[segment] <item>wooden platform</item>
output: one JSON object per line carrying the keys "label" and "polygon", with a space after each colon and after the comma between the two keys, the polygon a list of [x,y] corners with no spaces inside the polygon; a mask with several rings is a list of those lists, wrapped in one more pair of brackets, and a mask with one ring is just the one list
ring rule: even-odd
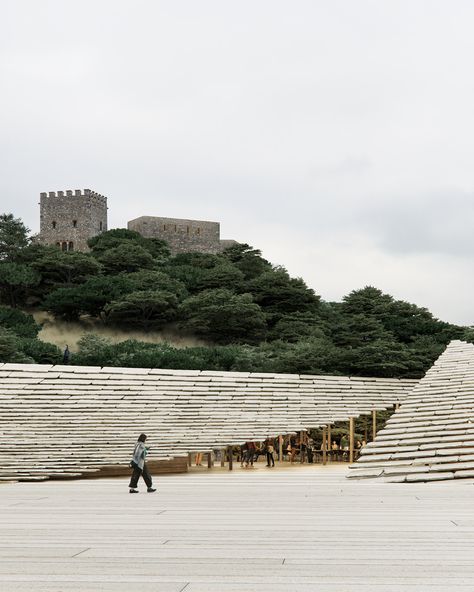
{"label": "wooden platform", "polygon": [[470,480],[404,485],[371,480],[353,481],[345,478],[346,468],[338,466],[266,469],[260,464],[256,470],[193,473],[157,478],[158,493],[150,494],[129,495],[126,478],[32,483],[0,484],[0,521],[3,527],[0,545],[0,589],[9,592],[126,592],[136,589],[145,592],[469,592],[474,589],[474,485]]}

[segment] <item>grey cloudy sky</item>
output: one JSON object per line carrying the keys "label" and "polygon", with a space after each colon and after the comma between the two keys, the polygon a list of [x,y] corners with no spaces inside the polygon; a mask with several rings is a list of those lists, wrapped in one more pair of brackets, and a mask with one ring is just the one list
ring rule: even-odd
{"label": "grey cloudy sky", "polygon": [[474,79],[472,63],[474,52],[474,3],[468,0],[241,0],[234,2],[223,0],[80,0],[0,0],[0,107],[1,209],[22,217],[35,232],[39,228],[38,192],[88,187],[109,196],[109,227],[121,227],[140,214],[219,220],[223,236],[255,245],[273,262],[285,265],[291,274],[301,276],[326,300],[338,300],[351,290],[372,284],[395,296],[425,306],[441,319],[474,325],[472,258],[474,254]]}

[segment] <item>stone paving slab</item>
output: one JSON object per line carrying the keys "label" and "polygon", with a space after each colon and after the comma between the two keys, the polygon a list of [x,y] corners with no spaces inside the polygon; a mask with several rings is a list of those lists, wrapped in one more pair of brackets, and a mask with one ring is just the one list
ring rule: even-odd
{"label": "stone paving slab", "polygon": [[217,471],[163,476],[156,480],[158,493],[130,496],[125,478],[64,482],[0,484],[0,590],[11,592],[121,592],[137,589],[147,592],[423,592],[472,591],[474,587],[474,480],[409,484],[346,480],[346,466],[296,466],[268,472],[261,462],[254,471],[221,472]]}

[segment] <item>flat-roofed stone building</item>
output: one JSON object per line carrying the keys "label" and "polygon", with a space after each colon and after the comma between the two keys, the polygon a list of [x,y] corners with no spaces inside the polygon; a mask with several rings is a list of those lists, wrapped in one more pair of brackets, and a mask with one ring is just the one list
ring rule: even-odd
{"label": "flat-roofed stone building", "polygon": [[167,242],[173,255],[180,253],[197,252],[215,254],[219,253],[232,244],[236,244],[235,240],[220,240],[220,223],[208,221],[146,216],[142,216],[128,222],[128,229],[136,231],[146,238],[159,238]]}
{"label": "flat-roofed stone building", "polygon": [[56,245],[64,251],[89,251],[87,240],[107,230],[107,197],[88,189],[71,191],[73,190],[46,192],[40,193],[40,227],[39,242],[46,245]]}

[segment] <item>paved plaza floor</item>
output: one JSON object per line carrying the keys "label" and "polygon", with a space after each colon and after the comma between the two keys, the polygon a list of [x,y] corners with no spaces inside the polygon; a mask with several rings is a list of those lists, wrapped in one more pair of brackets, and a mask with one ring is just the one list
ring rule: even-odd
{"label": "paved plaza floor", "polygon": [[474,591],[474,483],[469,481],[417,484],[392,484],[375,481],[352,481],[345,479],[346,466],[302,466],[273,470],[260,465],[255,470],[237,471],[205,470],[188,474],[163,476],[154,480],[159,490],[154,494],[129,495],[126,478],[114,479],[0,484],[0,590],[7,592],[131,591],[154,592],[415,592]]}

